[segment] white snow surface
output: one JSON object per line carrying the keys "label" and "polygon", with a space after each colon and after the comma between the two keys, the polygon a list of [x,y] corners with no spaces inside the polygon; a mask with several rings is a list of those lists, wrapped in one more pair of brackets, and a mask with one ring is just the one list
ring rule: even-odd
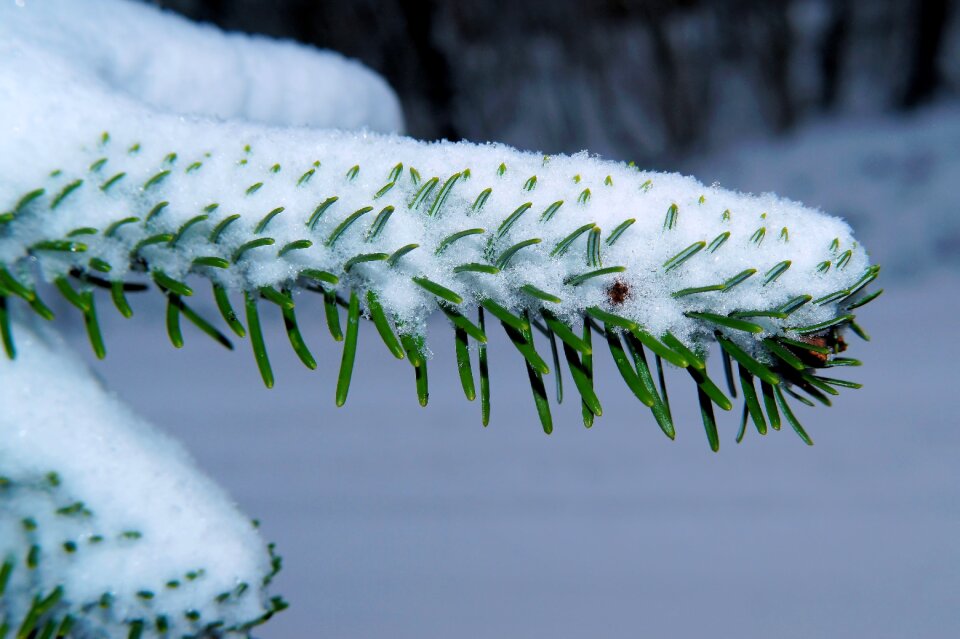
{"label": "white snow surface", "polygon": [[[97,39],[84,46],[101,52],[75,56],[69,23],[110,25],[115,12],[123,27],[155,33],[146,51],[176,49],[193,28],[146,8],[103,2],[87,7],[86,3],[27,4],[26,9],[5,8],[0,49],[0,118],[4,139],[0,163],[0,210],[13,208],[25,194],[42,187],[46,194],[22,208],[0,244],[0,263],[22,261],[32,243],[61,238],[80,226],[102,229],[127,215],[141,218],[112,237],[84,235],[87,253],[64,256],[41,252],[41,267],[48,278],[98,255],[114,267],[110,277],[124,277],[128,251],[147,235],[176,231],[211,205],[217,205],[172,247],[154,244],[140,252],[149,265],[174,277],[185,277],[195,256],[212,255],[230,258],[237,247],[259,235],[274,238],[275,246],[251,250],[233,268],[202,273],[238,289],[288,283],[307,266],[333,271],[349,289],[377,289],[385,308],[408,326],[418,327],[436,308],[436,298],[411,282],[411,276],[425,276],[471,299],[490,297],[513,310],[540,303],[516,291],[527,283],[557,295],[564,301],[554,310],[572,319],[589,305],[608,306],[607,289],[617,277],[630,287],[630,298],[615,309],[658,335],[670,329],[682,339],[702,339],[700,324],[686,318],[684,311],[766,310],[804,293],[816,298],[849,287],[860,278],[870,260],[843,221],[773,195],[747,196],[678,175],[649,172],[582,154],[547,158],[502,146],[444,142],[428,144],[401,137],[300,128],[272,128],[239,120],[217,122],[157,110],[152,90],[139,90],[136,81],[106,82],[95,60],[125,58]],[[601,245],[602,266],[625,266],[626,272],[570,286],[564,280],[596,268],[588,264],[585,234],[560,258],[549,255],[558,242],[583,224],[596,223],[605,238],[628,217],[637,220],[614,246]],[[490,261],[511,245],[535,237],[543,242],[520,251],[500,275],[453,272],[458,264]],[[171,72],[160,84],[167,99],[221,93],[218,83],[199,83]],[[344,274],[344,261],[361,253],[391,253],[411,242],[420,246],[391,269],[383,262],[365,263]],[[708,243],[728,231],[730,239],[714,253],[705,250],[667,274],[663,264],[696,241]],[[678,290],[722,283],[748,268],[757,273],[730,291],[671,297]],[[790,317],[790,325],[812,324],[835,316],[836,303],[805,306]],[[471,227],[487,232],[463,239],[437,258],[434,250],[443,237]],[[387,206],[396,209],[379,237],[366,241],[372,219]],[[233,213],[241,216],[214,246],[207,240],[212,227]],[[819,273],[816,266],[848,250],[853,254],[845,268]],[[329,247],[332,232],[355,211],[373,207]],[[785,259],[793,266],[772,285],[764,286],[764,273]],[[493,239],[505,218],[528,202],[530,207],[502,237]],[[320,203],[333,196],[338,198],[311,229],[305,225]],[[410,206],[419,190],[433,177],[438,183],[420,207]],[[278,257],[278,248],[305,238],[314,246]],[[194,66],[216,68],[222,58],[212,49]],[[377,198],[397,165],[404,168],[394,186]],[[443,205],[428,213],[448,179],[451,187]],[[680,212],[675,228],[666,229],[665,218],[672,205]],[[540,219],[549,204],[564,202],[549,223]],[[280,108],[267,120],[298,124]],[[265,215],[284,207],[259,234],[255,229]],[[493,189],[483,208],[473,210],[478,197],[487,188]],[[143,222],[160,201],[169,204],[148,222]],[[122,77],[138,77],[142,66],[133,64]],[[245,69],[258,82],[271,74]],[[181,28],[165,30],[160,20],[170,20]],[[126,40],[119,50],[142,51]],[[750,241],[761,228],[766,232],[761,242]],[[63,14],[47,24],[48,12]]]}
{"label": "white snow surface", "polygon": [[[81,98],[69,85],[81,85],[89,94],[111,94],[160,112],[274,124],[400,132],[404,126],[397,95],[377,73],[337,53],[255,35],[224,33],[212,25],[196,24],[172,12],[162,11],[145,3],[111,0],[1,0],[0,5],[0,40],[3,44],[5,67],[20,67],[23,72],[29,63],[17,53],[25,48],[44,51],[47,65],[63,65],[59,71],[66,73],[32,100],[62,100],[64,107],[77,109],[80,115],[89,117],[90,100]],[[18,101],[31,102],[19,91],[15,94]]]}
{"label": "white snow surface", "polygon": [[[269,553],[254,526],[234,505],[227,495],[201,472],[181,446],[152,427],[107,391],[57,334],[17,323],[18,359],[0,358],[0,475],[14,483],[0,494],[0,557],[24,557],[29,545],[38,544],[42,550],[37,570],[27,572],[19,562],[0,605],[0,613],[28,609],[33,596],[63,585],[65,600],[74,614],[106,593],[114,598],[109,610],[80,615],[78,626],[82,636],[126,637],[129,629],[118,622],[167,616],[174,635],[193,632],[211,621],[223,620],[226,628],[256,619],[267,611],[262,582],[271,569]],[[222,604],[214,600],[223,592],[233,592],[244,582],[250,588]],[[56,510],[80,502],[89,514],[56,514]],[[21,520],[32,518],[38,526],[34,532],[25,532]],[[183,616],[190,609],[201,613],[196,625]],[[52,487],[46,477],[51,471],[59,477],[59,487]],[[76,552],[65,552],[64,542],[76,543]],[[149,601],[137,595],[143,592],[155,593]],[[176,580],[180,587],[166,585]]]}

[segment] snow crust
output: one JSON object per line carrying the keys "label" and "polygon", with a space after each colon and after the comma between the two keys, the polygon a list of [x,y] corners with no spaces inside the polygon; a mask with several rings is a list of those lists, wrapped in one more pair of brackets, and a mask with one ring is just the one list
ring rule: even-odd
{"label": "snow crust", "polygon": [[[31,597],[62,584],[70,611],[76,612],[108,595],[112,601],[108,610],[95,605],[94,612],[78,617],[80,636],[126,637],[129,630],[119,622],[166,616],[175,637],[219,620],[229,627],[258,618],[268,610],[261,583],[271,570],[270,557],[253,524],[233,504],[228,496],[198,470],[182,447],[147,424],[104,388],[57,335],[17,322],[19,352],[16,360],[0,359],[0,473],[9,484],[0,489],[0,558],[22,557],[33,543],[41,548],[38,568],[29,572],[19,561],[0,605],[0,613],[29,609]],[[188,610],[200,613],[196,623],[184,617]],[[37,526],[28,532],[22,522],[29,517]],[[234,593],[221,604],[215,599],[223,593]],[[75,551],[64,550],[67,542],[75,543]]]}

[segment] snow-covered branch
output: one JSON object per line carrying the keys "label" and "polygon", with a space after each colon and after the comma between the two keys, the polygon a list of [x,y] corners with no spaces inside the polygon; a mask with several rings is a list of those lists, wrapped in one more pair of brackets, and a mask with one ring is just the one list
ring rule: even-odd
{"label": "snow-covered branch", "polygon": [[[0,541],[16,560],[2,605],[21,612],[61,584],[77,607],[113,592],[109,606],[83,623],[148,621],[154,630],[213,619],[235,628],[272,610],[258,587],[270,572],[255,536],[205,481],[196,477],[177,450],[128,416],[71,362],[63,376],[45,377],[57,360],[35,331],[11,320],[15,306],[52,320],[44,298],[54,287],[83,317],[93,349],[102,358],[108,347],[97,318],[106,303],[129,317],[131,293],[151,288],[166,297],[169,338],[180,347],[184,318],[228,347],[227,330],[249,340],[266,385],[274,383],[259,317],[267,304],[282,314],[292,346],[308,368],[318,365],[302,339],[296,311],[299,295],[314,291],[324,297],[328,329],[344,346],[336,399],[342,405],[349,391],[361,315],[373,321],[390,354],[414,365],[420,402],[427,403],[426,317],[438,311],[450,319],[457,342],[457,365],[466,397],[477,397],[471,345],[478,345],[482,420],[487,423],[490,407],[486,344],[491,317],[502,325],[525,363],[543,430],[553,430],[544,375],[560,374],[561,352],[580,395],[587,427],[602,413],[593,378],[594,333],[610,352],[625,383],[670,438],[674,428],[662,372],[664,362],[687,370],[696,386],[709,445],[719,449],[714,406],[730,411],[738,385],[744,396],[740,437],[750,419],[761,433],[788,422],[806,443],[813,443],[788,406],[787,395],[821,400],[854,383],[820,375],[816,369],[859,364],[843,356],[842,328],[862,334],[851,311],[877,296],[864,290],[879,274],[845,222],[775,196],[734,193],[681,175],[650,172],[587,155],[545,156],[494,144],[424,143],[393,134],[402,128],[396,98],[379,78],[351,62],[290,44],[219,33],[142,6],[107,0],[0,4],[0,340],[13,363],[2,364],[4,403],[17,409],[4,417],[2,507],[9,510]],[[729,390],[723,392],[707,373],[706,351],[719,343]],[[190,303],[203,287],[212,289],[225,330]],[[554,358],[550,364],[537,351],[533,329],[544,333]],[[25,572],[35,545],[43,562]],[[217,553],[188,541],[215,539]],[[147,548],[146,559],[127,561],[138,548]],[[80,513],[58,514],[73,502]],[[188,579],[202,567],[204,579]]]}
{"label": "snow-covered branch", "polygon": [[252,524],[217,486],[203,475],[180,446],[142,420],[105,390],[56,334],[17,323],[19,353],[16,360],[0,359],[0,547],[0,628],[6,623],[17,636],[30,637],[31,621],[41,631],[67,623],[75,637],[126,637],[139,628],[160,632],[165,627],[171,636],[202,634],[206,628],[245,630],[285,605],[264,591],[279,564]]}

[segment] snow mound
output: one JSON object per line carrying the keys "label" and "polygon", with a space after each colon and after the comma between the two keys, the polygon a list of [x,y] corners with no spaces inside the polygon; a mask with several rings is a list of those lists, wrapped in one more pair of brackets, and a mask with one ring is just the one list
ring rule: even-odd
{"label": "snow mound", "polygon": [[[70,84],[82,85],[88,94],[108,94],[164,112],[224,119],[239,119],[269,124],[400,132],[403,126],[399,101],[389,85],[378,75],[357,62],[330,51],[322,51],[292,42],[236,33],[224,33],[210,25],[198,25],[182,17],[144,4],[114,0],[35,0],[15,2],[6,0],[0,4],[0,46],[6,66],[17,66],[24,49],[44,51],[50,65],[61,65],[68,74],[30,98],[39,101],[61,101],[64,106],[81,107]],[[17,91],[18,101],[28,97]]]}
{"label": "snow mound", "polygon": [[45,596],[60,586],[63,593],[54,616],[74,615],[76,636],[127,636],[131,624],[139,622],[149,629],[167,627],[172,636],[196,633],[216,622],[222,630],[242,627],[271,613],[277,603],[266,598],[264,587],[274,572],[270,554],[251,521],[239,512],[223,491],[203,475],[179,445],[153,428],[106,391],[57,336],[18,323],[18,359],[0,359],[0,489],[0,560],[11,560],[13,569],[0,602],[0,624],[23,614],[37,594]]}

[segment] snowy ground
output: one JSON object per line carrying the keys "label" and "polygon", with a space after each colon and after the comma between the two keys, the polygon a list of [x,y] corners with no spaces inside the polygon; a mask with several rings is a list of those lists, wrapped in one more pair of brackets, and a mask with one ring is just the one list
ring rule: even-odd
{"label": "snowy ground", "polygon": [[[193,331],[183,352],[170,348],[159,316],[123,321],[103,308],[110,356],[94,368],[136,409],[177,436],[279,544],[287,566],[277,585],[293,605],[262,631],[265,637],[640,637],[955,637],[960,624],[960,420],[955,413],[953,363],[960,359],[956,328],[958,302],[956,177],[960,171],[960,109],[944,106],[906,123],[846,123],[816,126],[790,140],[725,154],[698,163],[700,177],[747,189],[771,189],[848,216],[884,271],[885,296],[860,313],[874,343],[854,342],[852,355],[866,364],[845,374],[867,386],[841,395],[834,408],[798,411],[818,445],[810,449],[787,430],[761,438],[752,430],[740,447],[733,444],[736,417],[726,414],[720,455],[710,454],[687,380],[673,379],[679,441],[670,443],[617,379],[607,356],[597,358],[605,416],[585,432],[575,402],[564,403],[551,438],[540,433],[520,358],[499,334],[492,341],[494,422],[486,431],[479,426],[479,407],[463,400],[454,370],[451,336],[438,322],[434,333],[430,407],[417,406],[409,364],[390,359],[369,325],[363,328],[354,385],[347,407],[335,410],[332,399],[339,352],[326,335],[318,307],[304,334],[326,365],[311,374],[296,361],[275,321],[271,345],[278,382],[274,390],[263,389],[245,342],[231,355]],[[87,349],[76,323],[70,340]]]}

